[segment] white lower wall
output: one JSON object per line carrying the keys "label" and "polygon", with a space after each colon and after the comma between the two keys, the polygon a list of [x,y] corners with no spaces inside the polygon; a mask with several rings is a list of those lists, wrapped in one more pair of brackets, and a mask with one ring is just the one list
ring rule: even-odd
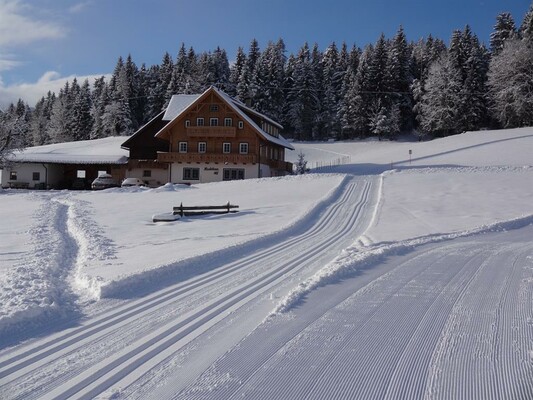
{"label": "white lower wall", "polygon": [[[244,165],[234,164],[230,164],[226,165],[222,164],[215,164],[211,163],[207,164],[185,164],[173,163],[170,168],[171,174],[171,183],[206,183],[223,181],[224,173],[224,169],[244,169],[244,179],[258,178],[258,164],[248,164]],[[184,179],[183,172],[184,168],[195,168],[199,169],[199,179],[197,180]],[[270,168],[266,165],[261,164],[262,177],[270,177],[271,175]]]}
{"label": "white lower wall", "polygon": [[[163,185],[168,182],[168,170],[159,169],[141,168],[132,168],[131,170],[127,170],[125,176],[127,178],[137,178],[145,182],[148,186],[153,187],[158,187]],[[144,177],[143,175],[146,170],[151,170],[151,177]]]}
{"label": "white lower wall", "polygon": [[[27,184],[28,188],[33,188],[37,185],[42,184],[46,184],[47,172],[47,168],[42,164],[31,164],[16,164],[11,167],[2,170],[1,179],[1,186],[5,188],[9,187],[10,182],[22,184]],[[11,179],[11,172],[16,172],[16,179]],[[38,179],[34,179],[34,173],[38,173]]]}

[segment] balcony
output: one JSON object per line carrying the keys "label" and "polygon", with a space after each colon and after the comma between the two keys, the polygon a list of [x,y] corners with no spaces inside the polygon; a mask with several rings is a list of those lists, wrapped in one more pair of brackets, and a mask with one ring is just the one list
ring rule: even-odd
{"label": "balcony", "polygon": [[226,138],[232,138],[236,137],[236,127],[216,126],[196,126],[192,127],[186,127],[187,136],[193,138],[191,137]]}
{"label": "balcony", "polygon": [[256,156],[248,154],[236,154],[192,153],[161,152],[159,151],[157,161],[165,163],[221,163],[244,164],[256,164]]}
{"label": "balcony", "polygon": [[269,164],[271,168],[283,171],[290,173],[293,173],[293,165],[292,163],[280,160],[269,160],[267,163]]}

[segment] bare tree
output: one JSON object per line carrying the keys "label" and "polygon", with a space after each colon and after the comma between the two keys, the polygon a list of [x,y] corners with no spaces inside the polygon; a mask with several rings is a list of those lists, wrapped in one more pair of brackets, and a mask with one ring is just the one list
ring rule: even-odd
{"label": "bare tree", "polygon": [[21,149],[23,146],[23,136],[21,131],[17,127],[17,119],[13,119],[6,113],[0,112],[0,170],[9,164],[8,157],[13,151]]}

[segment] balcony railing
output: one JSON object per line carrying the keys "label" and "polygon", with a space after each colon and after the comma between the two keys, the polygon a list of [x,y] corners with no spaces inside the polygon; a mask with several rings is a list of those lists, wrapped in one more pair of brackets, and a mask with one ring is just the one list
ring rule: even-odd
{"label": "balcony railing", "polygon": [[221,154],[199,153],[186,153],[164,152],[160,152],[158,155],[158,161],[168,163],[178,162],[185,163],[222,163],[245,164],[256,164],[256,155],[230,154]]}
{"label": "balcony railing", "polygon": [[286,172],[291,173],[293,172],[293,164],[289,162],[278,160],[270,160],[267,162],[270,166],[270,167],[274,169],[286,171]]}
{"label": "balcony railing", "polygon": [[222,138],[232,138],[236,137],[236,127],[214,126],[195,126],[193,127],[186,127],[187,137],[199,137]]}

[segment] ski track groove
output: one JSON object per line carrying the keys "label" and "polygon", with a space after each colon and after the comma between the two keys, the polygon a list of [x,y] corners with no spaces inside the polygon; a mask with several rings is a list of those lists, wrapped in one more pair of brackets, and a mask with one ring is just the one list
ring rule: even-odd
{"label": "ski track groove", "polygon": [[[266,355],[266,359],[257,364],[257,357],[245,359],[240,359],[231,366],[233,373],[238,376],[242,377],[246,371],[253,371],[249,377],[241,381],[240,386],[244,387],[246,383],[253,379],[256,373],[260,371],[270,360],[278,356],[278,352],[287,341],[283,340],[273,346],[275,349]],[[400,265],[361,288],[353,295],[358,296],[373,290],[377,280],[383,280],[385,276],[393,276],[400,267]],[[226,390],[218,391],[217,395],[223,398],[230,398],[239,397],[239,388],[233,389],[229,388]],[[383,306],[383,305],[369,311],[369,314],[363,322],[364,326]],[[284,385],[279,381],[276,385],[271,385],[272,388],[277,388],[297,387],[288,383]],[[280,393],[274,392],[268,392],[266,398],[280,398]],[[390,299],[402,288],[400,287],[387,294],[385,298]],[[339,341],[335,349],[344,348],[347,342],[344,341]],[[308,325],[306,325],[292,336],[293,338],[298,336]],[[284,398],[291,398],[292,395],[297,396],[293,393],[283,393]],[[190,398],[191,393],[185,392],[180,398]],[[358,330],[363,328],[363,325],[353,330],[352,335],[356,335]],[[304,364],[314,361],[304,357]],[[197,393],[191,398],[202,398],[201,394]],[[339,357],[341,352],[333,353],[333,357]],[[415,275],[409,275],[414,278],[424,271],[420,271]],[[316,382],[319,381],[313,377],[309,377],[309,380],[313,380]],[[303,398],[308,398],[308,394],[300,397]],[[229,368],[229,365],[225,365],[222,360],[223,365]],[[333,362],[333,360],[326,364],[327,365]],[[314,388],[308,391],[313,392]],[[380,292],[379,296],[384,295]],[[291,366],[286,367],[290,370]],[[318,315],[317,319],[322,317]],[[298,366],[292,366],[293,369]],[[312,320],[309,324],[313,324]]]}
{"label": "ski track groove", "polygon": [[[368,294],[372,299],[368,305],[351,302],[347,305],[361,310],[354,320],[350,320],[335,307],[322,314],[297,331],[278,340],[252,357],[245,357],[253,347],[254,338],[247,338],[243,344],[220,359],[191,385],[173,398],[177,399],[232,398],[246,397],[256,399],[288,398],[293,399],[353,398],[376,399],[418,398],[433,399],[533,399],[531,348],[531,331],[518,330],[519,323],[533,320],[531,313],[531,266],[527,267],[532,249],[531,244],[500,243],[496,246],[473,240],[464,245],[441,246],[413,258],[378,277],[354,293],[354,298]],[[399,293],[409,300],[410,288],[425,287],[416,297],[408,308],[390,302]],[[428,265],[401,283],[395,281],[410,269],[402,267],[411,264],[420,269],[416,259],[428,257]],[[342,329],[337,332],[328,324],[328,318],[349,323],[346,334]],[[374,296],[371,290],[380,280],[398,284],[394,287],[383,285]],[[438,369],[438,361],[444,359],[453,362]],[[352,353],[351,344],[359,345],[358,353]],[[450,249],[454,249],[451,260],[447,260]],[[379,319],[388,321],[385,326],[379,324]],[[444,256],[430,258],[432,252]],[[521,358],[515,357],[520,350]]]}
{"label": "ski track groove", "polygon": [[[339,213],[350,199],[358,185],[350,182],[336,201],[329,206],[311,230],[287,240],[284,244],[260,252],[233,263],[222,271],[214,271],[179,285],[135,304],[103,316],[96,321],[58,337],[34,349],[22,352],[0,363],[0,380],[15,374],[15,379],[9,382],[13,385],[17,385],[17,380],[31,378],[36,368],[48,364],[52,360],[75,352],[89,340],[93,340],[103,333],[111,335],[106,329],[118,330],[127,321],[149,311],[157,312],[162,304],[174,301],[177,296],[183,296],[192,291],[200,291],[207,285],[237,273],[251,264],[267,257],[274,257],[280,250],[297,249],[299,242],[324,236],[324,231],[335,228]],[[65,399],[88,387],[93,387],[84,393],[85,398],[91,397],[106,389],[130,373],[155,355],[163,351],[195,330],[201,331],[201,327],[220,314],[248,297],[254,298],[262,294],[261,288],[266,288],[278,280],[286,278],[287,274],[299,270],[298,266],[317,255],[338,239],[333,235],[327,235],[318,247],[316,243],[313,250],[272,271],[265,273],[244,287],[240,287],[229,295],[217,300],[212,304],[204,305],[198,311],[187,318],[173,324],[150,340],[141,345],[128,345],[133,348],[108,364],[104,360],[89,368],[90,372],[98,366],[98,371],[87,373],[74,371],[50,384],[42,386],[41,391],[35,390],[35,394],[41,395],[43,391],[53,391],[46,394]],[[351,217],[336,234],[343,235],[352,230],[363,207],[367,203],[372,182],[366,181],[359,202],[351,213]],[[75,377],[85,377],[74,386],[69,386],[69,379]],[[140,359],[127,364],[135,355],[140,355]],[[141,355],[145,350],[147,354]]]}
{"label": "ski track groove", "polygon": [[[325,366],[322,370],[318,377],[310,377],[307,379],[315,381],[301,398],[310,398],[312,394],[316,392],[319,382],[322,382],[322,377],[326,375],[330,366],[335,363],[337,357],[342,353],[342,349],[347,346],[349,337],[358,334],[363,329],[364,329],[369,322],[381,310],[385,303],[383,302],[381,305],[369,311],[362,320],[363,321],[357,328],[352,330],[351,335],[344,337],[342,341],[337,341],[338,345],[328,349],[331,353],[331,354],[323,365]],[[358,296],[360,291],[362,293],[367,291],[371,287],[375,286],[375,280],[363,287],[353,295]],[[386,302],[395,296],[401,288],[401,286],[391,293],[389,293],[383,298]],[[306,387],[305,382],[299,382],[299,386]],[[311,354],[306,360],[308,362],[312,362]],[[308,326],[317,321],[320,317],[310,323]],[[308,327],[306,327],[297,334],[299,334]],[[278,393],[274,393],[274,395],[281,395]],[[400,265],[394,269],[400,268]],[[387,275],[394,271],[390,271]],[[414,276],[418,276],[421,272]],[[282,347],[284,343],[280,343]],[[293,396],[297,396],[295,392]],[[384,277],[381,275],[380,279]]]}
{"label": "ski track groove", "polygon": [[[339,358],[336,363],[331,365],[333,368],[339,365],[348,366],[342,370],[338,372],[342,374],[339,378],[335,377],[337,381],[344,382],[349,386],[345,388],[339,385],[339,392],[335,393],[335,396],[342,396],[348,393],[354,393],[355,398],[382,398],[386,395],[385,390],[392,375],[391,368],[395,365],[394,358],[399,357],[394,353],[394,349],[398,349],[401,341],[411,340],[412,336],[412,330],[397,338],[397,342],[390,344],[391,349],[387,352],[380,351],[381,342],[377,343],[372,340],[369,344],[375,351],[367,351],[363,360],[355,360],[351,357],[347,357],[347,353],[343,352],[339,353]],[[394,332],[404,332],[404,324],[409,326],[414,316],[410,315],[406,317],[400,316],[387,326],[390,331],[385,334],[382,331],[378,332],[379,326],[376,325],[373,330],[369,330],[366,337],[395,337]],[[359,376],[358,380],[349,379],[354,369],[360,369],[362,366],[366,366]],[[327,394],[327,390],[332,386],[332,382],[323,382],[321,393],[323,395]],[[378,375],[378,370],[383,379],[381,379],[378,387],[375,386],[375,382],[368,377]],[[409,309],[410,314],[413,314],[420,309],[421,301],[415,305],[414,309]],[[380,309],[386,312],[390,305],[383,303]],[[409,282],[398,289],[405,290]],[[430,267],[429,266],[419,273],[424,274]],[[370,327],[374,321],[369,320]],[[366,324],[363,328],[367,328]],[[320,394],[316,397],[320,398]]]}

